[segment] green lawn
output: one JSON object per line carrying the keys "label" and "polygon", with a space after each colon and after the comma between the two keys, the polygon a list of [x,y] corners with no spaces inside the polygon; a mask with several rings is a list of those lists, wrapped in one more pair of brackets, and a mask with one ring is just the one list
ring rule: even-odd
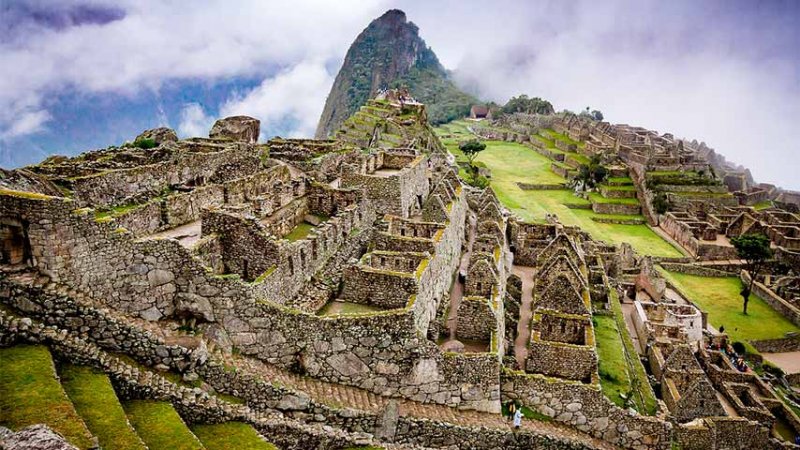
{"label": "green lawn", "polygon": [[101,446],[108,449],[146,449],[144,445],[128,422],[127,418],[108,377],[103,373],[88,367],[68,365],[63,367],[60,372],[63,387],[80,415],[84,420],[89,429],[98,439]]}
{"label": "green lawn", "polygon": [[124,407],[129,419],[139,435],[150,449],[167,450],[203,450],[204,447],[197,438],[189,429],[170,403],[141,400],[125,402]]}
{"label": "green lawn", "polygon": [[662,274],[702,309],[708,313],[708,319],[710,324],[715,327],[724,326],[726,332],[733,340],[745,343],[750,351],[755,351],[745,341],[777,338],[782,338],[786,332],[799,332],[800,328],[781,315],[755,294],[751,295],[748,305],[748,316],[742,313],[741,283],[738,277],[706,277],[670,272],[659,268]]}
{"label": "green lawn", "polygon": [[602,390],[605,396],[621,407],[625,407],[625,400],[622,395],[629,396],[630,388],[630,379],[628,373],[628,366],[625,356],[623,346],[614,316],[594,315],[593,320],[598,360],[598,369],[600,376],[600,382]]}
{"label": "green lawn", "polygon": [[305,222],[301,222],[290,232],[283,238],[293,242],[306,238],[311,231],[316,227],[309,223]]}
{"label": "green lawn", "polygon": [[191,427],[192,432],[197,436],[205,447],[209,450],[236,450],[240,449],[253,450],[277,450],[277,447],[263,440],[256,430],[248,424],[240,422],[226,422],[228,423],[205,425],[207,424],[199,424]]}
{"label": "green lawn", "polygon": [[55,368],[49,350],[43,346],[20,345],[12,347],[0,349],[0,425],[16,430],[35,424],[43,423],[61,434],[72,444],[82,449],[86,449],[92,446],[92,436],[64,391],[56,375]]}

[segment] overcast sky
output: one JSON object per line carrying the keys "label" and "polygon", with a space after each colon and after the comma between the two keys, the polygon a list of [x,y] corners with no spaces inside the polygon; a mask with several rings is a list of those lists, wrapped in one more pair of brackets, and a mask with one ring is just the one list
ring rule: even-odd
{"label": "overcast sky", "polygon": [[162,120],[185,136],[205,134],[215,117],[242,113],[260,118],[265,131],[289,124],[293,136],[312,136],[327,94],[349,44],[371,20],[391,8],[402,8],[459,83],[487,100],[502,102],[519,93],[546,98],[558,109],[601,109],[609,121],[639,125],[706,142],[729,159],[749,167],[758,180],[774,182],[787,188],[800,189],[800,144],[796,137],[800,115],[800,1],[559,1],[431,1],[195,0],[191,1],[103,0],[0,0],[0,142],[44,132],[55,127],[51,104],[61,96],[112,94],[134,97],[143,91],[157,92],[164,84],[185,81],[215,83],[235,77],[258,78],[257,86],[232,92],[217,110],[209,110],[187,97],[178,120]]}

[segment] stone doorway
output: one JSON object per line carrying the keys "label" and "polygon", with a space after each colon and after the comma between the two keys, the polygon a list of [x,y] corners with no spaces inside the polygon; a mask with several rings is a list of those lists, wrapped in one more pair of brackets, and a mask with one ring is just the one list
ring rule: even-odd
{"label": "stone doorway", "polygon": [[18,220],[12,219],[0,219],[0,264],[7,266],[12,266],[33,265],[31,252],[31,248],[27,233],[27,224]]}

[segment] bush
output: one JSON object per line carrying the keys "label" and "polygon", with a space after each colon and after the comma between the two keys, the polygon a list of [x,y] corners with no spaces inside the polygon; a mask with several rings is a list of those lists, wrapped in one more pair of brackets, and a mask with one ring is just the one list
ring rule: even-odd
{"label": "bush", "polygon": [[732,347],[735,352],[740,355],[744,355],[746,353],[746,349],[745,345],[741,342],[737,342],[732,343]]}
{"label": "bush", "polygon": [[471,186],[482,189],[488,187],[490,183],[489,179],[487,177],[480,175],[476,176],[478,177],[472,177],[468,182]]}
{"label": "bush", "polygon": [[142,149],[148,149],[155,148],[157,145],[154,139],[146,138],[142,138],[138,139],[133,142],[133,146]]}

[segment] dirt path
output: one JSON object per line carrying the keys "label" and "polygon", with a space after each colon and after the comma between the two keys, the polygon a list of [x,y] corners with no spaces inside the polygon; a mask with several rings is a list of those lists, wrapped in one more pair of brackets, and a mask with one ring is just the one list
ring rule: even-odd
{"label": "dirt path", "polygon": [[532,267],[514,265],[511,271],[522,279],[522,299],[520,307],[520,315],[518,323],[517,337],[514,343],[514,354],[520,368],[524,368],[525,361],[528,354],[527,344],[530,339],[531,332],[530,325],[532,314],[532,305],[533,297],[532,292],[534,283],[533,279],[536,269]]}
{"label": "dirt path", "polygon": [[762,353],[762,355],[765,359],[781,368],[786,374],[800,373],[800,351],[796,351],[794,352],[768,353]]}

